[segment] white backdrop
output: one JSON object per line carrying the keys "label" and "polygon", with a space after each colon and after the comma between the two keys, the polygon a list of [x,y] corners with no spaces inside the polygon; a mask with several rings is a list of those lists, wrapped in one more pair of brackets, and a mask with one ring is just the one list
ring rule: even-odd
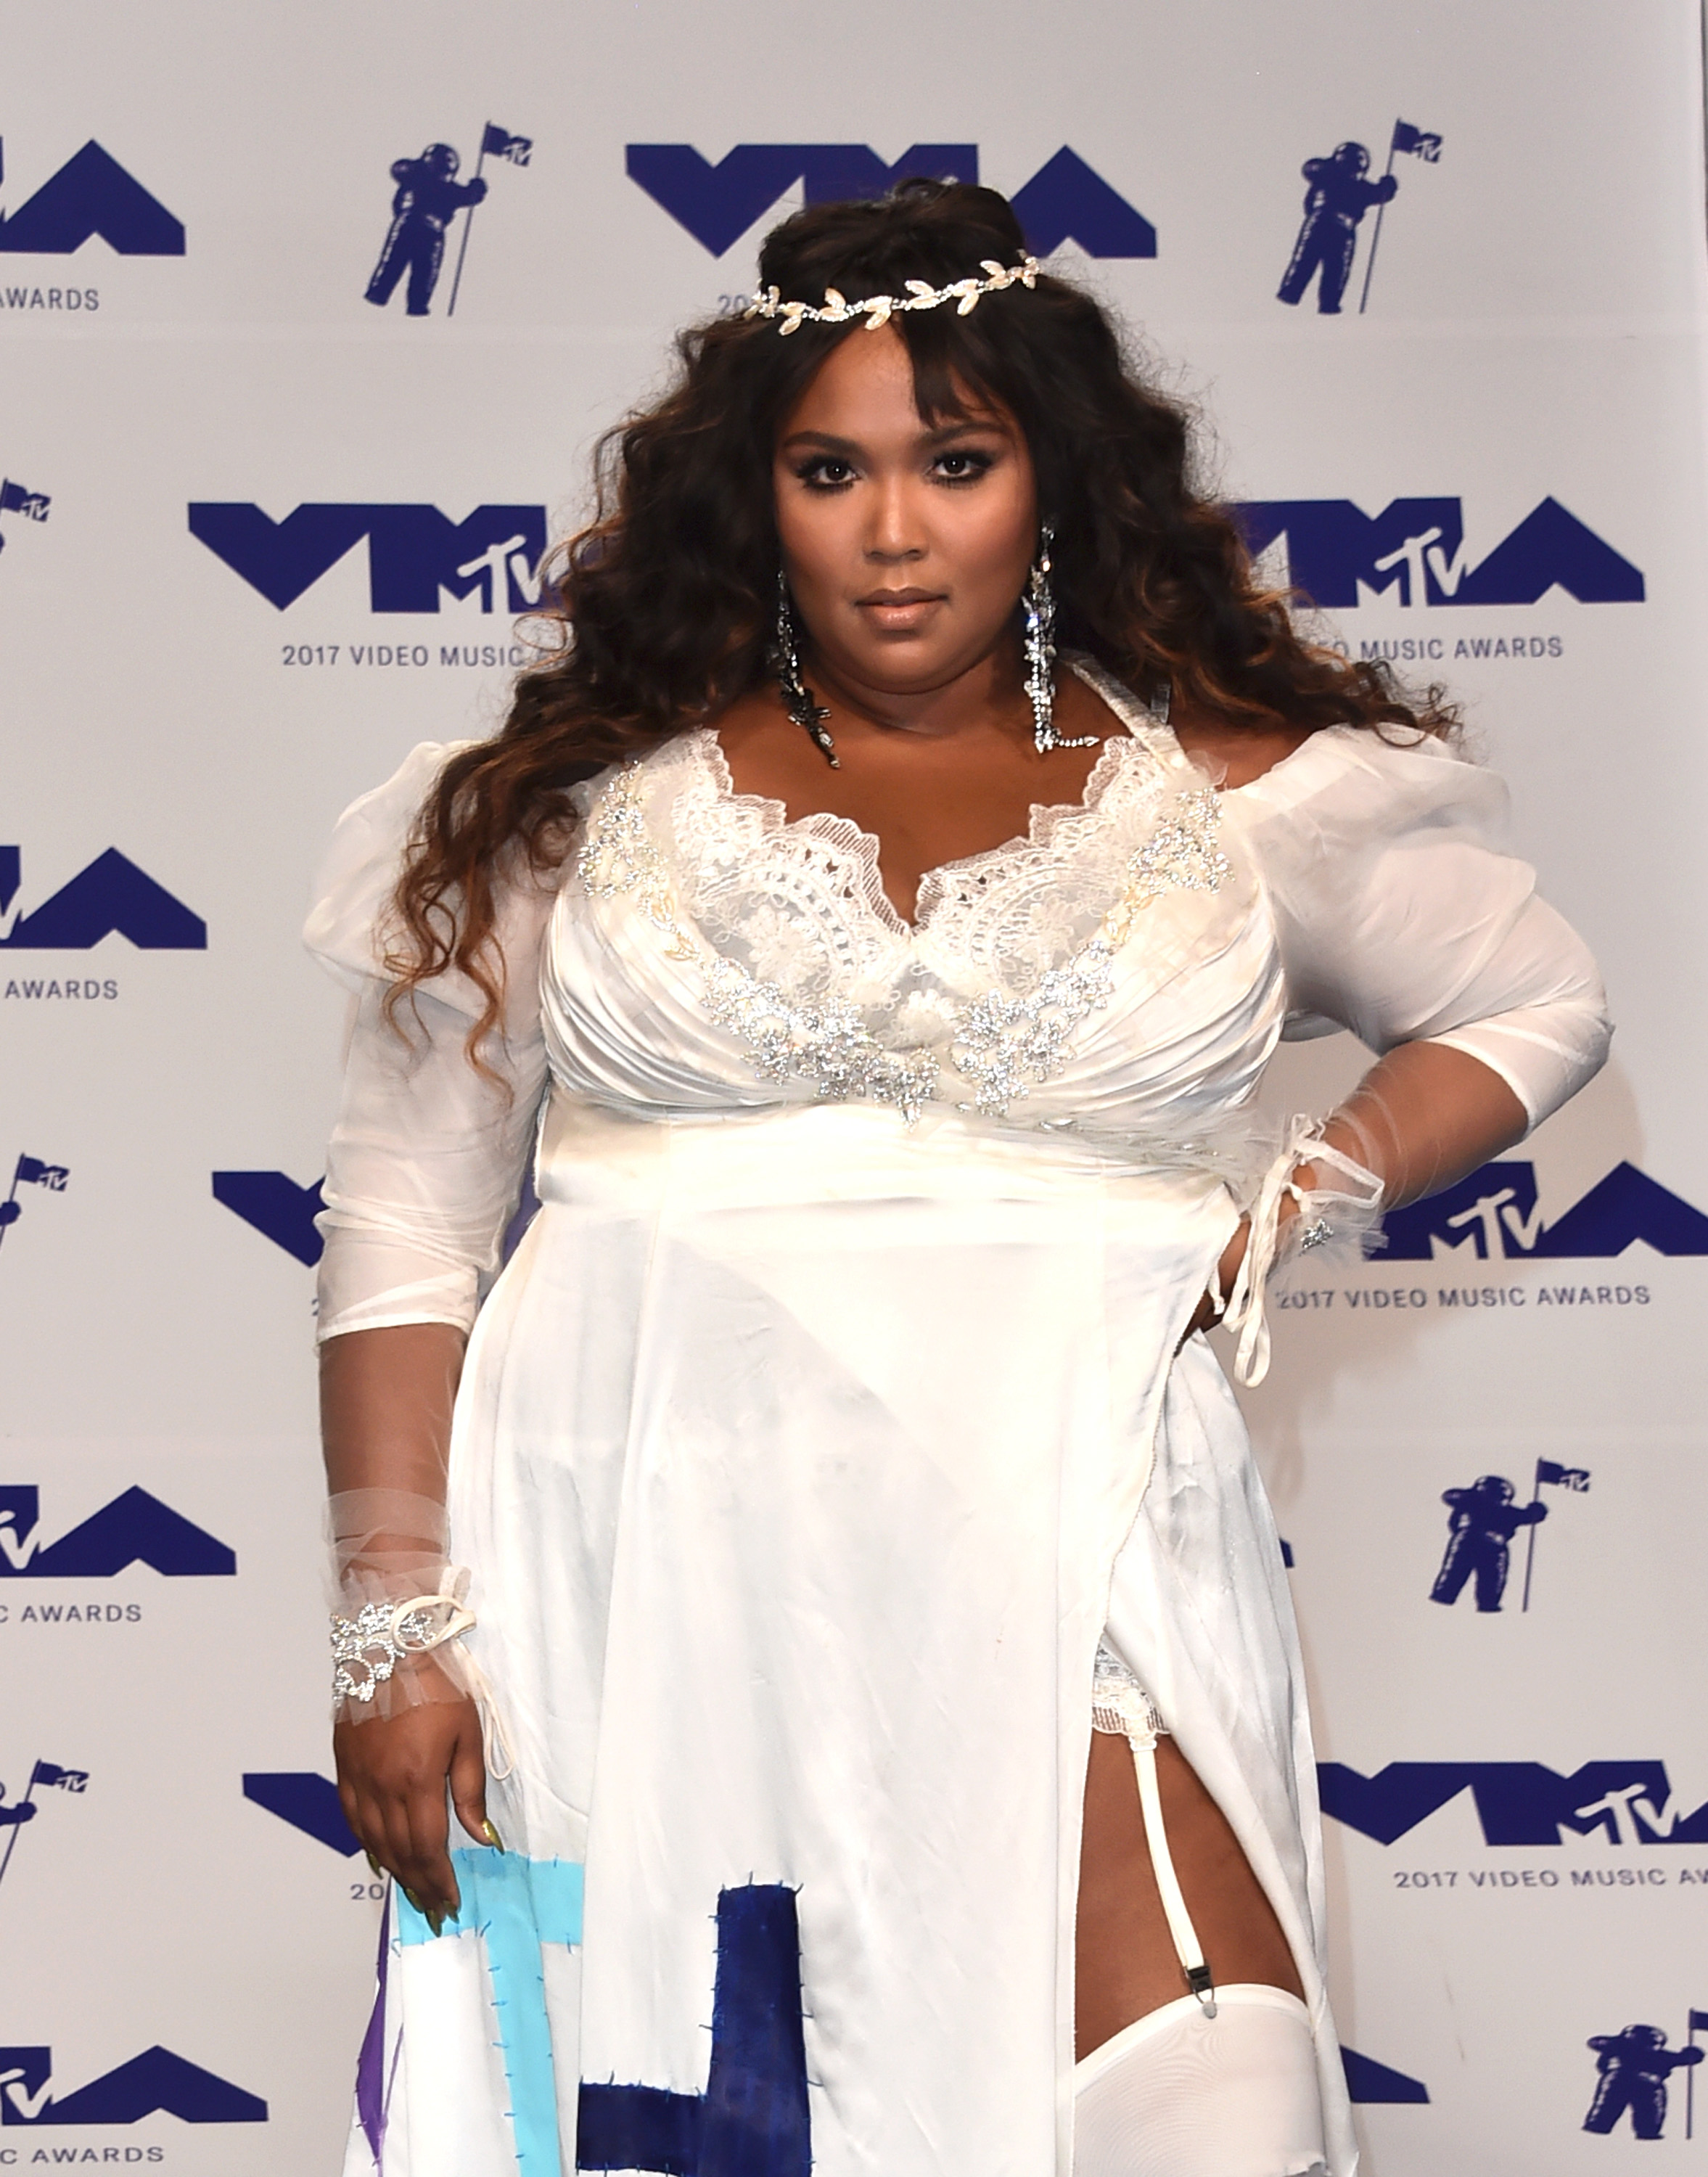
{"label": "white backdrop", "polygon": [[[1708,1745],[1702,1726],[1702,1300],[1707,1274],[1700,603],[1705,581],[1701,23],[1691,0],[1454,0],[1371,9],[1351,0],[828,7],[372,0],[234,10],[202,0],[69,12],[4,1],[0,98],[0,601],[7,725],[0,859],[0,1173],[5,1434],[0,1466],[0,2169],[87,2161],[232,2177],[312,2177],[336,2165],[379,1910],[330,1813],[312,1425],[310,1200],[334,1097],[340,1003],[297,946],[308,869],[336,811],[413,744],[495,723],[528,543],[576,519],[591,438],[660,375],[669,330],[750,285],[756,235],[836,168],[821,146],[976,145],[980,177],[1059,215],[1063,256],[1141,330],[1163,378],[1203,405],[1218,473],[1273,556],[1333,597],[1339,640],[1423,661],[1469,702],[1477,748],[1514,780],[1519,839],[1604,960],[1621,1027],[1608,1072],[1531,1144],[1398,1231],[1390,1257],[1284,1315],[1275,1374],[1249,1406],[1290,1543],[1318,1705],[1336,1907],[1334,1995],[1377,2177],[1547,2177],[1657,2159],[1581,2128],[1597,2076],[1590,2039],[1652,2024],[1677,2051],[1708,1996]],[[363,299],[389,222],[392,162],[449,143],[470,177],[487,127],[532,139],[526,166],[494,151],[424,317]],[[1405,123],[1364,310],[1375,212],[1365,216],[1344,312],[1276,299],[1300,226],[1303,162],[1361,142],[1378,177]],[[1493,1475],[1547,1509],[1500,1592],[1498,1489],[1465,1499],[1460,1558],[1500,1609],[1432,1601],[1454,1491]],[[796,147],[694,176],[647,191],[627,172],[630,145]],[[1288,1054],[1275,1099],[1321,1102],[1359,1063],[1345,1038]],[[1688,2130],[1682,2071],[1661,2131],[1673,2163],[1708,2151]]]}

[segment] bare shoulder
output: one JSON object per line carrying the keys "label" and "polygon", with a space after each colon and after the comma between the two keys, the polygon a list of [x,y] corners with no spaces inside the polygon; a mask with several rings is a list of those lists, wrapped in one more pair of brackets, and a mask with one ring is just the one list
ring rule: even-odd
{"label": "bare shoulder", "polygon": [[1313,734],[1311,728],[1290,727],[1277,719],[1272,726],[1232,725],[1203,712],[1188,711],[1170,721],[1177,739],[1187,754],[1203,758],[1221,777],[1225,788],[1236,788],[1252,783],[1297,750]]}

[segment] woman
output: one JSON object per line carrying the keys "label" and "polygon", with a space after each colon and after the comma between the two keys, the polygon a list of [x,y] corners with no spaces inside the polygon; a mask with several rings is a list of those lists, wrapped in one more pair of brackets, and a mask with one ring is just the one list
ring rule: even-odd
{"label": "woman", "polygon": [[[340,1788],[352,1826],[402,1888],[363,2068],[350,2169],[400,2177],[583,2169],[910,2177],[1345,2177],[1356,2158],[1323,1981],[1321,1852],[1297,1646],[1274,1529],[1233,1401],[1201,1330],[1228,1307],[1248,1378],[1263,1366],[1263,1280],[1278,1247],[1314,1247],[1497,1154],[1593,1073],[1607,1037],[1593,967],[1493,835],[1502,791],[1445,746],[1449,714],[1298,638],[1223,515],[1192,491],[1181,414],[1131,377],[1099,307],[1031,264],[1008,206],[987,190],[916,182],[882,202],[809,209],[769,237],[755,308],[685,336],[679,384],[614,438],[603,517],[566,550],[556,587],[559,639],[491,742],[422,750],[341,822],[310,941],[361,996],[322,1221],[325,1426],[339,1576]],[[1254,1151],[1247,1107],[1278,1036],[1341,1024],[1384,1056],[1329,1122]],[[475,1318],[535,1140],[539,1214]]]}

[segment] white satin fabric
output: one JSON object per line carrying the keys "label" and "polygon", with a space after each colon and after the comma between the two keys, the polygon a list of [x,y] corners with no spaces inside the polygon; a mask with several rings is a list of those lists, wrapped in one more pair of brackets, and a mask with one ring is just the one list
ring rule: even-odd
{"label": "white satin fabric", "polygon": [[[1032,838],[934,875],[910,930],[881,896],[874,843],[839,819],[786,824],[774,805],[731,794],[713,736],[692,733],[580,794],[584,824],[559,890],[513,887],[500,933],[509,983],[500,1093],[461,1052],[477,998],[456,975],[421,994],[410,1048],[380,1018],[381,913],[407,822],[446,751],[424,747],[340,825],[308,940],[360,1000],[325,1192],[321,1334],[410,1320],[467,1321],[491,1273],[537,1124],[539,1214],[474,1321],[451,1452],[452,1555],[473,1568],[477,1649],[516,1756],[494,1814],[512,1851],[587,1866],[581,1972],[547,1974],[564,2163],[572,2169],[576,2079],[705,2092],[718,1892],[751,1882],[796,1891],[815,2169],[827,2177],[1067,2177],[1072,2163],[1072,1925],[1093,1656],[1105,1627],[1235,1828],[1295,1948],[1318,2049],[1333,2177],[1356,2161],[1322,1970],[1322,1879],[1312,1760],[1296,1633],[1273,1523],[1231,1394],[1203,1339],[1175,1349],[1234,1223],[1241,1117],[1283,1026],[1345,1022],[1378,1047],[1425,1034],[1484,1058],[1540,1117],[1600,1064],[1607,1035],[1592,965],[1492,838],[1499,786],[1432,746],[1402,750],[1351,730],[1322,734],[1255,786],[1219,796],[1130,697],[1089,671],[1128,730],[1110,739],[1080,809],[1036,813]],[[401,2109],[383,2162],[388,2177],[506,2173],[504,2077],[453,2055],[492,2038],[478,1992],[414,1951],[401,2017],[415,2118]]]}

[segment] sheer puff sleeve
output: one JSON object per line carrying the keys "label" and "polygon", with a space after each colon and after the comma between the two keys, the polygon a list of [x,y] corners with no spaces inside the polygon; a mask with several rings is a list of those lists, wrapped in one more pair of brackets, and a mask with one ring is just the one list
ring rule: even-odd
{"label": "sheer puff sleeve", "polygon": [[388,783],[354,802],[340,820],[319,870],[304,941],[352,996],[341,1100],[330,1148],[319,1225],[325,1244],[319,1270],[318,1336],[413,1323],[472,1323],[483,1279],[498,1269],[502,1237],[520,1194],[546,1076],[538,999],[540,958],[554,890],[524,878],[501,892],[497,939],[505,982],[502,1032],[488,1035],[482,1052],[489,1076],[471,1064],[465,1041],[483,1005],[477,987],[454,969],[429,980],[399,1007],[395,1028],[383,1009],[389,983],[383,963],[390,902],[411,826],[439,769],[461,744],[419,744]]}
{"label": "sheer puff sleeve", "polygon": [[1367,731],[1340,727],[1321,732],[1258,780],[1225,795],[1225,808],[1255,854],[1273,903],[1289,994],[1288,1037],[1302,1039],[1345,1027],[1378,1054],[1411,1039],[1442,1043],[1479,1058],[1511,1087],[1534,1127],[1583,1086],[1604,1062],[1611,1034],[1602,983],[1589,951],[1562,918],[1535,894],[1535,871],[1504,848],[1508,797],[1503,781],[1431,741],[1395,747]]}

